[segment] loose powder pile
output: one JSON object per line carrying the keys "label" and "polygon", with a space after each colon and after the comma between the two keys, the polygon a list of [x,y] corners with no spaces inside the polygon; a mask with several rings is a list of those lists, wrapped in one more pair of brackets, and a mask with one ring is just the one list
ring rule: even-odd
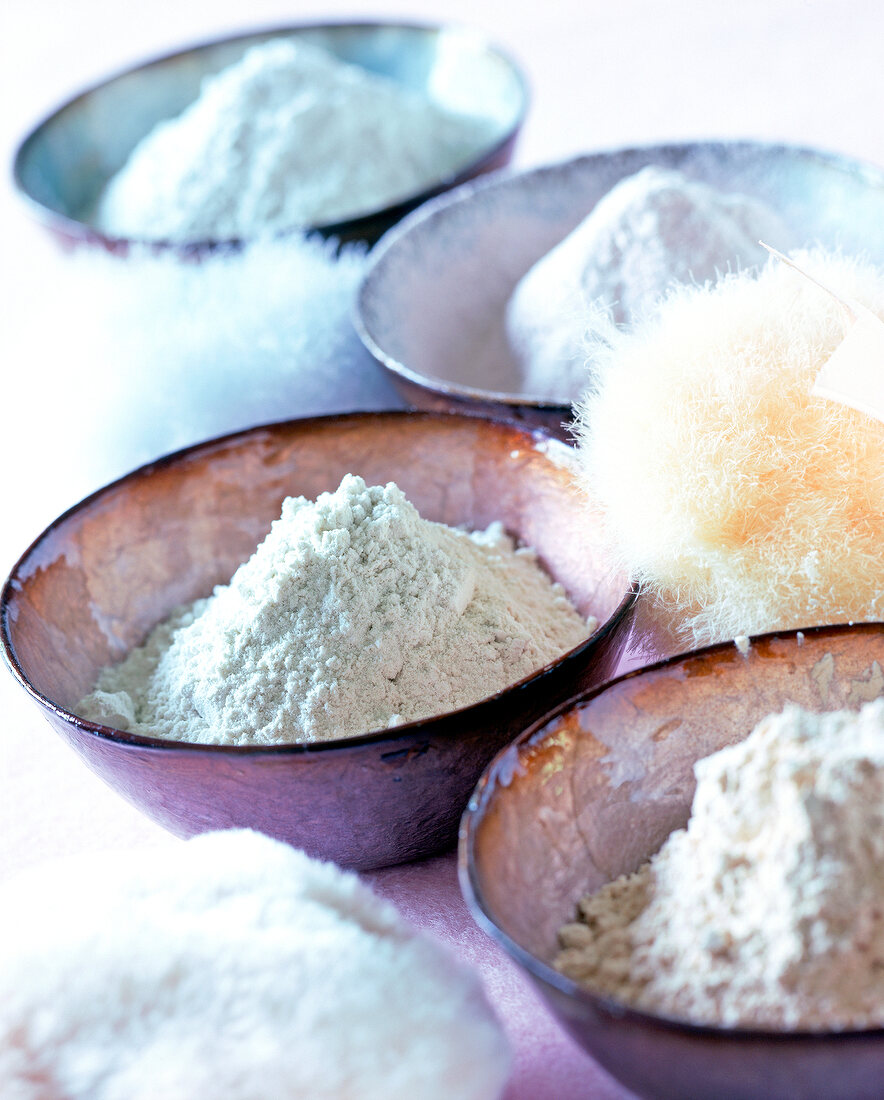
{"label": "loose powder pile", "polygon": [[[579,404],[579,457],[582,484],[601,514],[610,554],[676,622],[685,640],[701,645],[737,636],[828,622],[874,620],[884,615],[884,424],[871,416],[812,393],[817,374],[845,337],[842,308],[828,295],[782,263],[772,262],[756,277],[730,275],[712,288],[685,288],[669,298],[652,320],[621,335],[596,357],[594,385]],[[884,318],[884,272],[864,263],[822,253],[801,255],[800,264],[819,281]]]}
{"label": "loose powder pile", "polygon": [[505,322],[509,343],[523,371],[522,389],[539,398],[575,402],[591,380],[587,362],[596,344],[606,341],[612,324],[629,325],[650,315],[674,284],[713,281],[727,271],[763,263],[767,259],[758,238],[785,243],[790,237],[781,220],[766,205],[746,195],[725,193],[678,172],[651,165],[621,181],[602,198],[578,227],[530,269],[517,285],[507,306]]}
{"label": "loose powder pile", "polygon": [[109,235],[149,239],[185,240],[249,238],[270,231],[332,223],[389,205],[456,173],[478,152],[489,137],[489,126],[483,119],[451,113],[387,79],[336,59],[328,52],[292,39],[275,39],[250,49],[240,61],[204,81],[199,98],[177,117],[160,123],[141,141],[101,194],[91,221]]}
{"label": "loose powder pile", "polygon": [[584,640],[597,623],[582,618],[540,566],[533,551],[515,547],[498,523],[472,534],[422,519],[395,484],[368,488],[360,477],[347,475],[336,492],[323,494],[313,503],[302,497],[285,499],[280,517],[251,559],[209,597],[178,610],[121,664],[102,671],[95,690],[76,709],[81,716],[136,733],[190,742],[238,745],[320,741],[356,735],[467,706],[525,677]]}
{"label": "loose powder pile", "polygon": [[581,921],[564,927],[556,967],[575,981],[643,1009],[700,1023],[782,1029],[842,1029],[884,1026],[884,700],[876,699],[857,713],[845,711],[816,715],[792,706],[761,721],[746,740],[696,763],[697,786],[688,827],[671,835],[658,854],[634,875],[622,877],[580,902]]}

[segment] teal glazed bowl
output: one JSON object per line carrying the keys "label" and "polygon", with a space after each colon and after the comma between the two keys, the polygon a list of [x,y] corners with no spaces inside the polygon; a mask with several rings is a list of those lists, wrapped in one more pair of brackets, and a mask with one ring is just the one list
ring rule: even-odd
{"label": "teal glazed bowl", "polygon": [[428,97],[436,105],[480,115],[489,123],[490,135],[483,147],[465,162],[452,164],[416,192],[382,209],[366,210],[344,221],[298,228],[341,240],[374,243],[390,226],[427,199],[509,162],[528,107],[527,82],[515,62],[476,31],[464,27],[378,22],[297,24],[243,33],[191,47],[141,64],[98,83],[58,108],[27,135],[14,155],[13,176],[16,188],[38,220],[64,245],[91,243],[121,253],[137,242],[191,253],[241,245],[241,240],[206,240],[187,242],[140,241],[111,237],[89,224],[89,214],[108,179],[122,166],[132,149],[159,121],[176,116],[198,96],[202,79],[236,62],[248,48],[274,38],[296,37]]}
{"label": "teal glazed bowl", "polygon": [[[106,487],[71,509],[42,533],[17,564],[0,594],[0,637],[8,666],[54,728],[92,770],[130,802],[179,836],[227,827],[251,827],[342,865],[364,869],[404,862],[447,848],[455,842],[459,817],[482,770],[501,747],[560,701],[613,675],[622,645],[617,628],[633,596],[626,579],[588,549],[596,521],[580,503],[570,448],[542,434],[475,418],[409,413],[378,413],[289,421],[214,440],[163,458]],[[288,494],[314,498],[352,471],[372,485],[395,481],[426,518],[480,530],[497,519],[520,541],[535,548],[550,575],[562,583],[580,613],[597,617],[600,626],[582,643],[533,674],[467,708],[346,739],[256,748],[190,744],[137,736],[76,717],[73,707],[93,687],[100,668],[120,660],[177,606],[209,593],[227,580],[264,537]]]}

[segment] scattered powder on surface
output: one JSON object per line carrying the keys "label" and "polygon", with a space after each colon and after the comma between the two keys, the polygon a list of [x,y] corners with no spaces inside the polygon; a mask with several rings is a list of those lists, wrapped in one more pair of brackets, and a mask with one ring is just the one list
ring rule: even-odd
{"label": "scattered powder on surface", "polygon": [[747,739],[696,763],[697,786],[688,828],[673,833],[656,856],[635,874],[622,877],[579,903],[582,921],[563,927],[556,967],[574,980],[643,1009],[701,1023],[783,1029],[846,1029],[884,1026],[884,700],[878,699],[857,712],[843,711],[814,715],[794,706],[762,720]]}
{"label": "scattered powder on surface", "polygon": [[561,586],[553,583],[528,548],[516,549],[499,524],[472,534],[422,519],[395,484],[368,488],[360,477],[347,475],[336,492],[322,494],[314,504],[301,496],[284,501],[281,516],[250,560],[208,598],[179,609],[121,664],[104,670],[94,690],[76,709],[82,716],[135,733],[192,742],[244,745],[326,740],[357,735],[467,706],[529,675],[584,640],[597,624],[579,617]]}
{"label": "scattered powder on surface", "polygon": [[359,1100],[497,1100],[508,1074],[509,1055],[505,1038],[475,975],[436,943],[409,928],[390,905],[373,894],[358,878],[257,833],[235,830],[167,843],[154,850],[107,852],[51,863],[4,883],[0,899],[0,1078],[4,1100]]}
{"label": "scattered powder on surface", "polygon": [[[578,406],[578,458],[583,488],[600,513],[609,554],[677,624],[683,638],[700,646],[744,634],[808,627],[817,623],[877,620],[884,614],[884,425],[873,417],[811,393],[817,373],[845,336],[842,309],[828,295],[782,263],[770,262],[756,277],[732,274],[711,288],[684,288],[669,297],[653,319],[620,335],[594,359],[595,379]],[[801,266],[826,285],[884,318],[884,271],[861,261],[815,251],[798,256]]]}
{"label": "scattered powder on surface", "polygon": [[143,139],[101,195],[91,220],[101,229],[114,236],[180,241],[247,237],[294,227],[328,224],[390,205],[457,172],[477,153],[489,136],[486,122],[469,116],[452,114],[390,80],[334,58],[330,53],[294,39],[275,39],[250,49],[239,62],[204,80],[199,98],[177,117],[160,123]]}
{"label": "scattered powder on surface", "polygon": [[612,324],[629,325],[649,315],[674,283],[703,283],[733,269],[763,263],[767,255],[757,240],[788,242],[790,236],[779,218],[761,202],[741,194],[726,194],[677,172],[650,165],[614,186],[567,238],[538,261],[518,283],[507,306],[505,324],[510,344],[523,369],[523,391],[540,398],[575,402],[591,380],[587,360],[596,344],[607,340]]}

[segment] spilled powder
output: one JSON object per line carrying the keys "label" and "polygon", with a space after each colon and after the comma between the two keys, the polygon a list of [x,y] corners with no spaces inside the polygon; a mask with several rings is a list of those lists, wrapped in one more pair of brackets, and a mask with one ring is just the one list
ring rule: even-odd
{"label": "spilled powder", "polygon": [[696,763],[697,786],[688,828],[673,833],[656,856],[635,874],[622,877],[579,902],[580,920],[561,929],[556,968],[576,981],[645,1010],[700,1023],[781,1029],[846,1029],[884,1026],[884,700],[876,699],[857,713],[845,711],[816,715],[794,706],[762,720],[746,740]]}
{"label": "spilled powder", "polygon": [[209,597],[177,610],[119,665],[103,670],[95,689],[76,708],[81,716],[135,733],[190,742],[250,745],[319,741],[357,735],[467,706],[529,675],[584,640],[597,623],[584,620],[539,565],[533,550],[516,548],[499,523],[472,534],[423,519],[396,485],[368,487],[360,477],[347,475],[336,492],[321,494],[314,504],[302,497],[285,499],[281,516],[250,560]]}

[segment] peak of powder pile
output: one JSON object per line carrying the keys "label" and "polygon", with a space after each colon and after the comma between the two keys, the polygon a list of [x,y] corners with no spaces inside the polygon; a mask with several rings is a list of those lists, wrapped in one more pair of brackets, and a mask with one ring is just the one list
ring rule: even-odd
{"label": "peak of powder pile", "polygon": [[347,475],[336,492],[321,494],[314,503],[302,497],[285,499],[281,515],[251,559],[209,597],[177,611],[120,665],[106,670],[77,710],[85,717],[147,735],[200,743],[253,744],[321,741],[360,734],[468,706],[529,675],[586,638],[591,628],[539,565],[532,550],[517,549],[498,523],[473,534],[423,519],[395,484],[368,487],[360,477]]}

